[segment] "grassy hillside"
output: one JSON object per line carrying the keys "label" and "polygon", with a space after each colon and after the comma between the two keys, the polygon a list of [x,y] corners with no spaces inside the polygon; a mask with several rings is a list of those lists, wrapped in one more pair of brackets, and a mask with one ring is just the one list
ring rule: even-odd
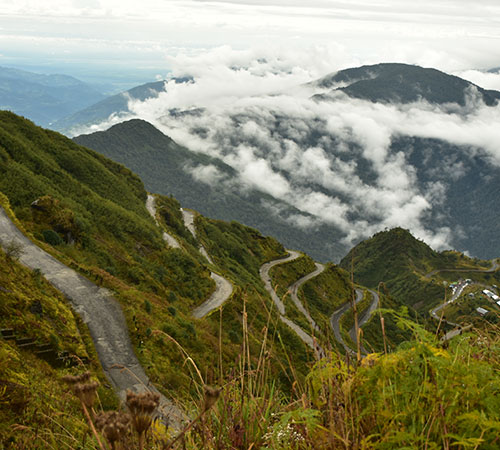
{"label": "grassy hillside", "polygon": [[[67,301],[36,271],[32,271],[17,263],[15,252],[5,253],[0,247],[0,329],[12,331],[18,342],[24,338],[33,340],[34,344],[23,348],[16,344],[16,339],[0,339],[0,442],[12,448],[45,448],[48,442],[56,446],[55,435],[61,448],[71,444],[75,438],[81,439],[86,428],[84,416],[80,413],[77,403],[61,393],[67,391],[61,379],[63,375],[83,370],[91,370],[100,383],[98,394],[104,408],[116,407],[118,403],[101,370],[88,330],[79,317],[73,313]],[[56,352],[65,352],[78,358],[73,361],[89,360],[84,367],[81,362],[74,367],[58,366],[37,355],[37,345],[47,345]],[[21,432],[15,430],[15,424],[28,427]],[[37,433],[36,429],[43,430]]]}
{"label": "grassy hillside", "polygon": [[311,238],[311,230],[304,230],[289,223],[285,218],[300,213],[295,208],[260,191],[253,189],[243,189],[231,181],[235,175],[234,169],[217,159],[190,150],[179,145],[150,124],[142,120],[131,120],[116,125],[105,131],[74,137],[75,141],[129,167],[141,177],[149,191],[175,197],[186,207],[191,208],[206,216],[229,221],[235,220],[248,226],[256,228],[265,235],[272,235],[291,248],[298,248],[323,261],[331,259],[344,251],[342,245],[330,237],[337,232],[330,226],[323,225],[313,234],[319,238]]}
{"label": "grassy hillside", "polygon": [[[358,365],[350,365],[336,351],[316,364],[310,352],[294,332],[281,323],[258,275],[262,263],[284,256],[285,248],[276,240],[235,222],[228,223],[196,216],[197,239],[183,225],[179,202],[170,197],[158,197],[159,223],[179,240],[182,249],[169,249],[162,240],[161,231],[144,207],[146,193],[139,179],[126,168],[9,113],[0,113],[0,192],[0,203],[36,243],[99,285],[111,289],[124,310],[137,356],[156,386],[179,403],[193,417],[201,414],[183,438],[171,446],[164,426],[155,421],[143,446],[144,432],[134,433],[134,420],[114,434],[102,424],[101,411],[118,406],[102,375],[87,331],[65,301],[38,273],[17,264],[15,247],[0,251],[0,327],[88,360],[88,366],[65,369],[51,366],[30,350],[22,349],[12,340],[0,339],[0,439],[14,448],[106,448],[96,441],[123,442],[126,448],[296,448],[405,448],[420,447],[497,448],[500,424],[499,332],[492,323],[452,341],[448,351],[439,347],[434,337],[402,314],[392,312],[399,327],[411,330],[412,340],[390,346],[391,353],[372,355]],[[369,245],[355,253],[354,267],[368,260],[381,276],[404,273],[405,266],[395,273],[384,263],[410,261],[415,274],[442,266],[445,262],[477,267],[474,261],[451,254],[434,254],[422,243],[415,244],[404,230],[395,230],[380,248]],[[298,294],[318,320],[324,320],[351,293],[348,271],[330,264],[324,272],[304,285]],[[88,368],[100,384],[93,406],[100,418],[93,421],[99,431],[90,429],[77,401],[61,381],[63,375],[81,373]],[[191,311],[213,291],[210,269],[220,273],[234,284],[234,293],[224,306],[200,321],[192,318]],[[313,267],[311,259],[305,257],[273,274],[285,285]],[[213,258],[209,266],[197,250],[201,242]],[[386,253],[394,240],[397,248],[412,258]],[[202,387],[206,384],[218,386],[217,390]],[[366,255],[367,259],[356,260],[358,254]]]}
{"label": "grassy hillside", "polygon": [[137,355],[152,381],[171,397],[188,399],[195,389],[190,367],[184,364],[188,353],[205,378],[212,381],[217,375],[221,361],[224,367],[234,367],[244,339],[242,313],[245,308],[251,320],[245,327],[250,338],[248,346],[254,350],[260,347],[265,326],[276,336],[270,355],[270,366],[281,386],[292,385],[290,374],[280,368],[293,348],[292,358],[297,360],[297,374],[304,377],[313,358],[298,337],[277,319],[258,275],[260,264],[283,255],[283,246],[273,239],[264,237],[254,230],[235,223],[228,224],[199,217],[197,221],[200,238],[215,260],[217,271],[231,280],[236,287],[233,296],[224,307],[222,329],[217,313],[203,320],[194,320],[191,315],[192,309],[208,298],[215,288],[207,263],[198,251],[199,244],[181,222],[180,204],[170,196],[158,199],[160,223],[180,241],[183,249],[169,249],[162,239],[161,231],[145,208],[146,192],[139,178],[128,169],[56,133],[38,128],[28,121],[3,111],[0,123],[0,191],[6,195],[1,204],[7,207],[9,201],[15,215],[37,244],[92,281],[110,289],[122,305]]}
{"label": "grassy hillside", "polygon": [[378,233],[371,238],[362,242],[352,249],[342,260],[340,265],[348,270],[353,259],[355,281],[369,287],[376,288],[380,282],[384,283],[391,296],[408,306],[415,308],[420,311],[426,311],[444,297],[445,291],[443,281],[457,279],[467,273],[440,272],[430,277],[425,276],[436,269],[452,268],[469,269],[473,270],[484,269],[490,266],[488,262],[471,259],[457,252],[436,252],[423,242],[415,238],[407,230],[396,228],[391,230]]}

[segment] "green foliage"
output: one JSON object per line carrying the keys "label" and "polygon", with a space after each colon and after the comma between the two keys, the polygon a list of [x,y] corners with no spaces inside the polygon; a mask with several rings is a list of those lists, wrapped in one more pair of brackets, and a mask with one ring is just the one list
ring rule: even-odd
{"label": "green foliage", "polygon": [[456,252],[436,252],[423,242],[413,237],[408,230],[400,228],[390,230],[377,233],[373,237],[358,244],[339,264],[344,268],[349,271],[353,259],[355,281],[363,285],[377,289],[380,282],[384,283],[391,296],[406,305],[425,312],[444,297],[443,278],[451,275],[447,272],[437,272],[434,276],[425,276],[436,270],[449,268],[480,269],[484,267],[479,265],[475,261]]}
{"label": "green foliage", "polygon": [[279,202],[276,208],[282,211],[281,217],[270,213],[263,203],[276,205],[277,199],[258,190],[251,190],[242,195],[240,189],[232,189],[225,183],[216,183],[208,184],[195,178],[186,168],[214,167],[228,179],[235,177],[235,170],[218,159],[192,151],[179,145],[148,122],[136,118],[116,125],[105,131],[74,137],[75,141],[129,167],[142,178],[149,191],[176,198],[182,203],[183,207],[193,209],[208,217],[224,220],[234,220],[258,229],[265,235],[271,235],[283,242],[306,250],[316,258],[327,260],[346,251],[340,243],[340,237],[332,227],[323,225],[313,240],[310,229],[306,230],[289,224],[284,218],[300,212],[285,202]]}
{"label": "green foliage", "polygon": [[[45,440],[58,435],[58,448],[65,448],[76,439],[82,439],[86,429],[83,416],[73,402],[68,402],[66,395],[61,395],[66,389],[60,380],[61,376],[72,369],[52,368],[48,363],[40,359],[30,350],[22,350],[16,346],[14,341],[0,340],[0,423],[0,441],[4,444],[11,443],[14,448],[45,448]],[[16,336],[32,338],[39,344],[51,344],[56,350],[65,351],[80,358],[89,357],[91,362],[88,367],[96,373],[101,382],[99,394],[105,407],[115,407],[118,403],[102,372],[88,331],[79,318],[74,315],[64,296],[57,291],[41,276],[40,271],[31,271],[13,260],[8,261],[6,253],[0,250],[0,328],[11,328]],[[22,433],[13,428],[14,424],[28,426]],[[37,309],[32,308],[35,303],[39,305]],[[66,410],[64,416],[59,412]]]}
{"label": "green foliage", "polygon": [[259,269],[262,264],[285,253],[283,246],[272,237],[263,237],[258,231],[235,222],[225,222],[206,218],[202,216],[197,216],[196,223],[199,238],[218,266],[229,274],[243,286],[248,283],[260,284]]}
{"label": "green foliage", "polygon": [[344,269],[334,264],[328,263],[323,272],[313,279],[304,284],[300,289],[298,294],[300,299],[305,303],[312,317],[322,330],[328,330],[330,329],[329,318],[333,312],[343,304],[349,301],[351,294],[351,285],[348,273]]}
{"label": "green foliage", "polygon": [[64,242],[62,238],[53,230],[42,230],[42,235],[45,241],[46,242],[51,245],[54,246],[60,245]]}
{"label": "green foliage", "polygon": [[196,241],[188,229],[184,225],[180,203],[175,198],[158,195],[157,194],[156,199],[157,210],[159,211],[160,220],[165,227],[172,233],[182,238],[190,243],[194,246],[196,246]]}
{"label": "green foliage", "polygon": [[280,264],[272,268],[269,273],[278,296],[281,297],[285,294],[289,286],[304,276],[315,270],[315,267],[313,259],[307,255],[301,255],[300,257],[292,261],[282,264]]}

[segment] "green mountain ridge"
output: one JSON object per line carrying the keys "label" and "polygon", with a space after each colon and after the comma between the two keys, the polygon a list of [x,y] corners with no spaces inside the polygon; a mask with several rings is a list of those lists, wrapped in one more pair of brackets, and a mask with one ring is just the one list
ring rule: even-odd
{"label": "green mountain ridge", "polygon": [[157,81],[137,86],[122,93],[111,96],[74,113],[60,119],[52,125],[53,129],[60,132],[71,135],[74,129],[101,122],[108,119],[112,115],[120,115],[129,112],[128,103],[131,100],[138,100],[143,101],[149,98],[156,97],[160,92],[164,91],[165,81]]}
{"label": "green mountain ridge", "polygon": [[[354,279],[361,284],[376,289],[382,282],[391,295],[406,305],[413,308],[422,313],[424,318],[428,317],[427,311],[444,299],[445,293],[444,282],[448,283],[457,279],[473,275],[481,281],[485,277],[493,279],[500,279],[500,275],[497,271],[491,274],[477,272],[482,270],[486,271],[492,263],[471,258],[455,251],[436,252],[424,242],[412,236],[409,231],[401,228],[396,228],[391,230],[381,232],[355,246],[341,261],[340,266],[347,270],[353,267]],[[440,272],[441,268],[447,271]],[[455,273],[452,269],[458,269]]]}
{"label": "green mountain ridge", "polygon": [[[123,310],[136,355],[152,382],[166,395],[177,400],[192,417],[205,414],[174,448],[360,448],[366,444],[376,448],[402,448],[425,442],[433,449],[444,443],[470,449],[469,441],[488,449],[495,447],[500,427],[498,336],[486,329],[464,337],[457,346],[453,341],[449,352],[440,348],[432,335],[402,315],[397,321],[417,330],[415,339],[394,345],[389,354],[372,355],[357,363],[345,355],[329,336],[317,335],[329,356],[318,362],[296,333],[280,321],[258,273],[263,263],[285,257],[286,250],[278,241],[242,224],[195,216],[196,238],[184,227],[180,203],[172,197],[156,196],[158,226],[145,208],[147,192],[138,176],[123,166],[52,131],[44,130],[9,112],[0,112],[0,205],[35,244],[99,286],[110,289]],[[95,352],[84,326],[74,314],[69,314],[67,301],[36,272],[18,265],[18,250],[4,243],[0,253],[0,326],[21,335],[49,342],[63,350],[89,356],[89,367],[54,368],[11,340],[0,339],[0,441],[14,448],[103,448],[95,436],[115,447],[113,436],[100,426],[94,434],[80,408],[80,403],[63,384],[61,377],[91,369],[91,378],[100,380],[98,412],[116,408],[118,402],[101,374]],[[298,294],[318,323],[328,325],[328,317],[337,306],[350,300],[349,272],[330,263],[322,273],[302,286]],[[193,319],[191,312],[215,289],[209,271],[216,269],[234,284],[234,293],[222,308],[200,320]],[[286,285],[314,267],[306,255],[295,262],[276,268],[273,282]],[[397,239],[392,251],[409,247],[424,268],[433,251],[415,244],[407,234],[395,229]],[[167,448],[173,432],[157,420],[147,433],[147,447]],[[142,439],[129,432],[119,437],[132,448],[141,448]],[[169,248],[161,237],[164,228],[182,244],[180,249]],[[212,265],[198,251],[202,243],[213,259]],[[220,391],[204,389],[203,384],[219,386]],[[443,437],[443,422],[450,434]],[[447,404],[443,417],[439,405]],[[292,307],[290,316],[300,314]]]}
{"label": "green mountain ridge", "polygon": [[[292,214],[304,214],[289,205],[255,189],[244,190],[238,185],[231,187],[229,182],[237,176],[235,170],[221,161],[202,154],[191,151],[179,145],[148,122],[136,118],[116,125],[105,131],[75,137],[73,140],[131,168],[142,178],[149,191],[174,196],[186,207],[194,209],[205,215],[222,220],[235,220],[248,226],[257,228],[266,235],[273,235],[287,246],[304,250],[320,261],[332,260],[332,254],[339,254],[343,248],[335,242],[318,239],[317,236],[335,235],[335,230],[325,225],[314,231],[303,230],[290,224],[286,219]],[[214,167],[223,178],[222,182],[212,181],[206,182],[196,179],[191,172],[198,167]]]}
{"label": "green mountain ridge", "polygon": [[[101,132],[74,138],[79,142],[131,168],[140,175],[149,190],[165,194],[172,194],[184,204],[209,216],[225,220],[235,220],[257,228],[263,233],[275,236],[287,246],[307,252],[320,261],[338,260],[350,249],[341,240],[347,233],[333,224],[326,224],[305,212],[256,189],[248,190],[232,168],[220,161],[203,159],[200,154],[179,147],[144,122],[139,132],[139,122],[127,121]],[[486,150],[474,146],[458,145],[443,140],[398,134],[391,137],[389,157],[404,158],[410,179],[415,176],[415,192],[425,197],[431,207],[418,219],[428,231],[437,233],[444,229],[449,229],[448,243],[452,248],[484,259],[493,258],[500,254],[499,223],[495,214],[500,206],[499,168],[492,161]],[[328,76],[310,85],[321,90],[344,89],[349,95],[377,102],[403,103],[424,100],[443,108],[444,112],[467,114],[466,99],[475,89],[487,105],[495,105],[500,92],[484,90],[463,79],[435,70],[404,64],[379,64],[349,69]],[[279,145],[290,140],[302,149],[321,147],[333,166],[337,160],[353,165],[354,173],[366,188],[376,184],[376,173],[359,144],[341,135],[337,138],[331,131],[325,132],[324,118],[320,117],[305,124],[305,133],[296,134],[293,129],[279,124],[288,120],[278,114],[271,120],[265,119],[254,111],[230,119],[234,125],[234,132],[229,132],[220,143],[222,149],[230,141],[223,154],[230,156],[233,148],[243,145],[256,146],[255,142],[237,129],[244,121],[254,121],[264,128],[268,126],[271,136],[279,136]],[[262,143],[258,151],[297,191],[306,192],[313,190],[339,200],[344,206],[349,206],[349,194],[336,187],[319,183],[312,177],[296,178],[274,159],[273,152]],[[354,223],[365,220],[382,222],[384,218],[367,216],[361,204],[349,209],[348,219]],[[296,217],[310,219],[316,224],[304,230],[293,221]],[[211,179],[193,178],[193,168],[199,168],[201,174],[216,173]],[[184,111],[170,112],[172,121]],[[194,128],[192,134],[211,132]],[[183,160],[174,154],[183,154]]]}
{"label": "green mountain ridge", "polygon": [[314,82],[317,86],[341,91],[352,97],[378,102],[409,103],[424,100],[432,104],[449,104],[453,103],[464,106],[471,88],[476,90],[486,105],[493,106],[497,104],[500,99],[500,92],[493,90],[486,90],[470,82],[431,68],[423,68],[418,66],[398,63],[382,63],[343,70]]}

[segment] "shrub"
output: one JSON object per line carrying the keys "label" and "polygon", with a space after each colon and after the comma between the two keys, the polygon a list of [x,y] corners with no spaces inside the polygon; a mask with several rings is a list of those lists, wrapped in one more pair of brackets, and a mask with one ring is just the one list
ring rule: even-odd
{"label": "shrub", "polygon": [[43,230],[42,233],[44,240],[49,244],[53,246],[55,246],[59,245],[63,243],[63,239],[54,231],[49,229],[50,230]]}
{"label": "shrub", "polygon": [[23,250],[22,251],[23,247],[22,244],[16,241],[12,240],[6,245],[5,249],[5,253],[8,260],[18,260],[22,254]]}

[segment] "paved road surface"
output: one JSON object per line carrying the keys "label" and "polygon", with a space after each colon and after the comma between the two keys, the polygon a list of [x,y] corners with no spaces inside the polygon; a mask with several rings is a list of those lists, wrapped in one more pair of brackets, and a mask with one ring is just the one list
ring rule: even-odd
{"label": "paved road surface", "polygon": [[[160,226],[156,218],[156,207],[155,200],[154,196],[148,194],[147,198],[146,207],[151,216],[153,217],[157,225]],[[181,248],[179,242],[173,236],[168,233],[164,231],[162,238],[167,242],[170,247],[175,248]]]}
{"label": "paved road surface", "polygon": [[[4,209],[0,207],[0,244],[4,247],[12,241],[22,246],[22,254],[19,262],[32,269],[39,269],[50,283],[68,298],[74,309],[88,326],[104,372],[123,401],[128,389],[139,393],[148,389],[158,392],[150,382],[134,353],[129,337],[127,325],[120,306],[109,291],[96,285],[63,264],[37,246],[21,233],[8,217]],[[178,429],[185,416],[170,400],[161,395],[160,406],[160,411],[164,416],[169,416],[172,426]]]}
{"label": "paved road surface", "polygon": [[[351,307],[351,302],[347,302],[334,312],[330,318],[330,322],[334,335],[335,339],[342,345],[347,352],[354,354],[354,350],[347,346],[343,339],[340,329],[340,319]],[[363,291],[360,289],[356,289],[356,296],[355,303],[358,304],[363,298]],[[356,340],[353,341],[356,342]]]}
{"label": "paved road surface", "polygon": [[319,263],[315,263],[316,269],[312,272],[306,275],[291,285],[288,289],[290,291],[292,300],[296,306],[302,313],[304,315],[311,325],[312,329],[319,331],[319,328],[299,299],[297,294],[299,289],[303,284],[322,273],[325,269],[324,265]]}
{"label": "paved road surface", "polygon": [[[447,301],[437,306],[430,311],[431,316],[436,320],[440,321],[440,317],[437,313],[443,309],[443,308],[456,300],[462,293],[465,288],[469,283],[462,281],[456,287],[451,298]],[[461,326],[459,324],[452,322],[443,319],[443,323],[444,322],[451,326],[457,327]]]}
{"label": "paved road surface", "polygon": [[215,281],[216,285],[216,289],[212,294],[209,299],[196,308],[194,310],[192,314],[195,318],[200,319],[202,318],[221,305],[231,296],[233,290],[233,286],[228,280],[217,274],[211,271],[211,278]]}
{"label": "paved road surface", "polygon": [[[279,312],[281,321],[286,324],[298,335],[301,340],[313,350],[318,359],[325,356],[325,352],[313,337],[306,333],[302,328],[285,316],[285,308],[283,303],[274,290],[269,273],[271,268],[277,265],[292,261],[300,257],[300,253],[292,250],[288,250],[289,256],[266,263],[262,265],[259,271],[260,276],[266,288]],[[304,282],[313,277],[307,275],[289,287],[289,290],[292,290],[293,286],[305,278],[308,277]],[[317,270],[314,272],[317,272],[315,276],[322,272]],[[299,303],[301,302],[297,299]]]}
{"label": "paved road surface", "polygon": [[[196,240],[197,238],[196,231],[194,223],[195,213],[189,210],[182,209],[181,207],[181,211],[183,216],[183,220],[186,227],[191,233]],[[200,244],[199,249],[200,253],[205,257],[210,264],[214,264],[203,245]]]}
{"label": "paved road surface", "polygon": [[[192,314],[195,318],[200,319],[219,307],[230,297],[233,291],[233,286],[229,281],[220,275],[213,272],[211,272],[211,278],[216,282],[216,289],[208,299],[195,309]],[[189,210],[181,209],[185,226],[192,234],[197,239],[194,223],[195,213]],[[202,245],[200,245],[199,250],[201,254],[205,257],[210,264],[214,263]]]}
{"label": "paved road surface", "polygon": [[266,289],[270,295],[277,308],[279,312],[282,317],[285,313],[285,309],[284,305],[282,301],[277,295],[272,285],[271,280],[269,273],[270,269],[275,266],[281,264],[294,260],[300,257],[300,253],[295,251],[289,250],[289,256],[266,263],[262,265],[259,271],[260,277],[264,283]]}
{"label": "paved road surface", "polygon": [[472,273],[476,272],[485,273],[490,273],[494,272],[498,270],[500,266],[497,260],[495,258],[493,261],[492,259],[492,264],[491,268],[487,269],[469,269],[457,268],[441,269],[437,269],[425,275],[425,277],[429,278],[436,274],[440,272],[463,272],[467,273],[471,272]]}
{"label": "paved road surface", "polygon": [[[378,294],[374,290],[368,289],[368,290],[372,296],[372,301],[367,309],[363,312],[361,317],[358,323],[358,327],[361,328],[370,318],[372,314],[377,308],[379,304],[379,298]],[[356,330],[354,324],[349,333],[349,335],[352,341],[355,343],[357,342]],[[361,344],[361,351],[366,354],[369,353]]]}

